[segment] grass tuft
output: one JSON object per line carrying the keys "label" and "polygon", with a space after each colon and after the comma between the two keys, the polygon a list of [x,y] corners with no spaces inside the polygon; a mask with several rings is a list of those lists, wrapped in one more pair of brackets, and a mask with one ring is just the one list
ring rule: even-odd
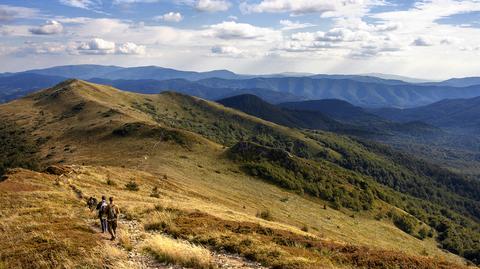
{"label": "grass tuft", "polygon": [[187,267],[202,269],[211,269],[215,267],[209,250],[200,246],[197,246],[185,241],[180,241],[161,235],[157,235],[145,243],[145,250],[151,253],[161,262],[166,262],[172,264],[176,264]]}

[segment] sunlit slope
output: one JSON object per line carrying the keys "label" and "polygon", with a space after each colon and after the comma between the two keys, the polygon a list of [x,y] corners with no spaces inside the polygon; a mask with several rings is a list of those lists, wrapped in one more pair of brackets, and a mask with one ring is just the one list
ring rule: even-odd
{"label": "sunlit slope", "polygon": [[[146,171],[154,177],[162,177],[166,174],[169,182],[179,187],[168,197],[172,205],[188,209],[196,209],[224,219],[258,221],[256,213],[269,210],[275,222],[260,222],[283,229],[293,229],[300,233],[299,228],[306,228],[311,234],[346,243],[400,251],[413,255],[425,255],[460,262],[459,258],[438,249],[434,240],[429,238],[422,240],[416,238],[425,221],[416,220],[412,236],[394,226],[389,216],[393,212],[399,216],[413,217],[403,211],[410,203],[422,205],[425,201],[416,200],[410,196],[405,196],[377,182],[373,175],[347,165],[348,155],[344,150],[383,166],[388,171],[398,170],[399,165],[382,155],[378,155],[352,140],[327,133],[304,133],[294,129],[286,128],[204,100],[170,92],[157,95],[142,95],[123,92],[110,87],[72,80],[19,100],[0,106],[0,116],[27,128],[40,147],[40,157],[44,163],[57,163],[117,167],[124,167],[134,171],[128,179],[107,169],[101,177],[122,177],[122,182],[118,185],[115,193],[125,204],[130,193],[123,191],[124,182],[131,179],[138,180],[149,192],[151,186],[140,171]],[[280,173],[270,181],[267,174],[252,173],[251,159],[232,156],[232,149],[239,141],[248,141],[259,147],[261,151],[279,150],[284,159],[261,158],[256,164],[265,166],[276,173],[291,169],[284,164],[294,163],[300,170],[304,181],[291,188],[278,183]],[[308,186],[315,186],[320,192],[322,185],[341,190],[332,197],[317,195],[315,191],[309,191]],[[98,196],[105,186],[101,184],[95,188],[86,184],[85,189]],[[371,193],[365,207],[359,202],[365,189]],[[324,178],[335,178],[333,184],[325,184]],[[387,196],[394,200],[380,199],[380,193]],[[309,179],[304,177],[312,171],[314,178]],[[461,195],[457,193],[450,193],[455,200]],[[351,199],[352,203],[343,203],[345,197]],[[436,188],[445,189],[444,185],[439,184]],[[286,175],[293,179],[298,176]]]}

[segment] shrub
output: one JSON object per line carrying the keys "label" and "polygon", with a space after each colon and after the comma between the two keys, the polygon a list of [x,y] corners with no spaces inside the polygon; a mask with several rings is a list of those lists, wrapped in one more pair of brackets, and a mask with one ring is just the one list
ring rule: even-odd
{"label": "shrub", "polygon": [[132,180],[133,181],[131,181],[125,185],[126,189],[130,191],[139,191],[139,187],[137,183],[136,182]]}
{"label": "shrub", "polygon": [[407,233],[412,235],[414,232],[416,224],[413,218],[403,215],[395,215],[393,219],[393,222],[396,227]]}
{"label": "shrub", "polygon": [[153,187],[151,194],[150,195],[150,196],[156,198],[160,198],[160,193],[157,186]]}
{"label": "shrub", "polygon": [[270,211],[268,209],[257,213],[257,215],[256,216],[265,220],[269,221],[273,220],[273,217]]}
{"label": "shrub", "polygon": [[116,186],[117,185],[116,182],[109,178],[108,178],[106,182],[107,185],[112,186]]}

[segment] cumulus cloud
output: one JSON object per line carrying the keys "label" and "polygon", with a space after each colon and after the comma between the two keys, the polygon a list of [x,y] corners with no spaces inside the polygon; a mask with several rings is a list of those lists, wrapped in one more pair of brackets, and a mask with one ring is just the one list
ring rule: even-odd
{"label": "cumulus cloud", "polygon": [[330,50],[336,50],[338,55],[342,55],[355,58],[364,57],[370,57],[386,53],[387,52],[394,52],[402,50],[403,47],[401,43],[389,36],[382,36],[374,35],[369,32],[360,30],[354,31],[344,28],[334,28],[325,32],[321,31],[313,32],[300,32],[290,35],[278,49],[289,52],[314,52]]}
{"label": "cumulus cloud", "polygon": [[223,39],[267,39],[268,37],[272,37],[277,34],[275,31],[268,28],[257,27],[250,24],[244,23],[238,23],[234,21],[229,21],[213,25],[208,26],[207,36]]}
{"label": "cumulus cloud", "polygon": [[78,45],[77,50],[79,53],[84,54],[95,54],[99,55],[110,54],[114,54],[115,52],[115,43],[99,38],[95,38],[88,41],[82,42]]}
{"label": "cumulus cloud", "polygon": [[225,11],[229,9],[231,5],[230,1],[224,0],[196,0],[194,4],[195,8],[200,11],[211,12]]}
{"label": "cumulus cloud", "polygon": [[108,41],[100,38],[94,38],[87,41],[81,42],[77,45],[74,51],[80,54],[98,55],[117,54],[132,55],[136,55],[145,54],[145,46],[136,44],[131,42],[125,42],[127,43],[117,45],[115,42]]}
{"label": "cumulus cloud", "polygon": [[367,40],[370,36],[369,32],[361,31],[352,31],[348,29],[344,28],[334,28],[326,32],[319,31],[312,33],[297,33],[291,36],[293,40],[310,40],[315,41],[334,42],[332,43],[339,42],[347,42],[362,41]]}
{"label": "cumulus cloud", "polygon": [[170,12],[160,16],[157,16],[153,19],[157,20],[161,20],[169,22],[179,22],[183,20],[183,16],[178,12]]}
{"label": "cumulus cloud", "polygon": [[360,47],[352,49],[348,56],[352,58],[367,58],[382,55],[386,55],[393,52],[403,51],[403,45],[399,43],[395,40],[388,38],[378,38],[374,39],[367,43],[363,43]]}
{"label": "cumulus cloud", "polygon": [[292,30],[305,28],[314,26],[313,24],[307,23],[301,23],[297,21],[294,22],[289,20],[280,20],[280,24],[283,26],[282,29],[283,30]]}
{"label": "cumulus cloud", "polygon": [[434,45],[432,41],[429,39],[425,37],[417,37],[412,43],[411,45],[414,46],[432,46]]}
{"label": "cumulus cloud", "polygon": [[118,46],[116,50],[117,54],[136,55],[140,55],[145,54],[146,51],[145,46],[136,44],[131,42],[127,42]]}
{"label": "cumulus cloud", "polygon": [[53,20],[49,20],[44,24],[38,27],[30,28],[29,30],[32,34],[39,35],[52,35],[61,33],[63,30],[63,26],[60,22]]}
{"label": "cumulus cloud", "polygon": [[229,57],[236,58],[241,58],[246,57],[246,55],[245,51],[233,46],[224,46],[218,45],[211,48],[211,54],[215,56]]}
{"label": "cumulus cloud", "polygon": [[0,5],[0,22],[7,22],[12,20],[16,18],[30,18],[35,16],[38,14],[38,10],[31,8],[20,7],[16,6],[4,5]]}

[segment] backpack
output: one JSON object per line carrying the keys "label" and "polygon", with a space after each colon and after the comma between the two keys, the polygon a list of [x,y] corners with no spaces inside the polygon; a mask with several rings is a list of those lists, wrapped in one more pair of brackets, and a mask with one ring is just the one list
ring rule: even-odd
{"label": "backpack", "polygon": [[108,210],[107,215],[108,213],[108,219],[111,220],[116,219],[117,217],[116,205],[109,205],[107,209]]}
{"label": "backpack", "polygon": [[99,211],[99,216],[102,217],[106,216],[107,207],[107,203],[104,201],[98,204],[97,208]]}

